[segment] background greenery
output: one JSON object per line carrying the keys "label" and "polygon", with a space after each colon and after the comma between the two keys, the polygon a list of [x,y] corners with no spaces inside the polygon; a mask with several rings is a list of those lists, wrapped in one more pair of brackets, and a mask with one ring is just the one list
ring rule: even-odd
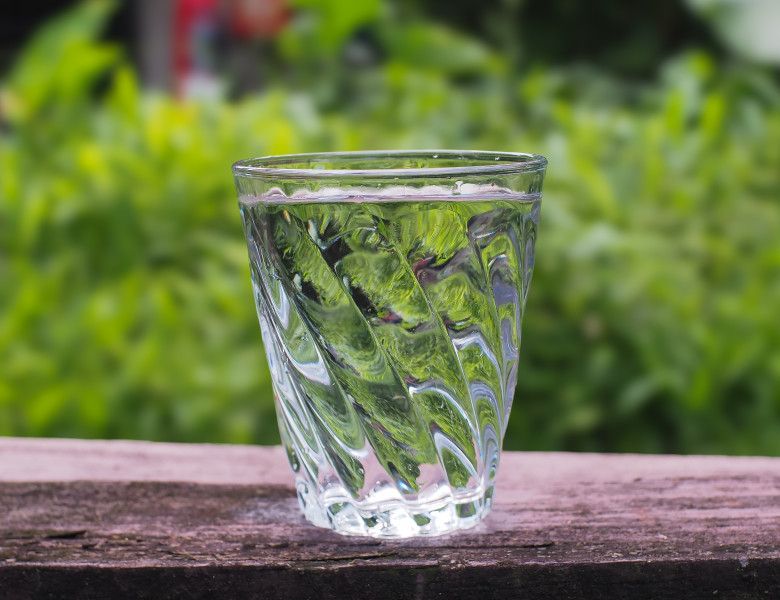
{"label": "background greenery", "polygon": [[780,455],[780,87],[777,70],[719,44],[682,4],[665,2],[666,12],[648,8],[640,26],[614,1],[583,14],[576,3],[499,3],[475,13],[471,3],[294,0],[294,17],[265,56],[269,83],[263,91],[224,101],[183,101],[141,90],[125,49],[100,40],[113,6],[102,1],[80,4],[35,35],[2,81],[0,112],[0,435],[135,438],[178,441],[278,443],[270,386],[251,294],[247,259],[229,166],[238,158],[299,151],[447,147],[533,151],[550,158],[536,268],[528,306],[517,396],[505,448]]}

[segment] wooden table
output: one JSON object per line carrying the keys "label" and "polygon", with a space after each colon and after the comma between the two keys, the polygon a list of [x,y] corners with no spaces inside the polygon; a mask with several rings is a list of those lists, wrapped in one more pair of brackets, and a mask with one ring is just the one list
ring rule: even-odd
{"label": "wooden table", "polygon": [[300,514],[284,452],[277,447],[158,444],[145,442],[0,438],[0,599],[47,598],[121,599],[212,598],[328,598],[563,599],[701,599],[743,598],[780,599],[780,458],[748,457],[616,455],[512,452],[503,454],[493,513],[478,528],[438,538],[392,541],[345,537],[307,525]]}

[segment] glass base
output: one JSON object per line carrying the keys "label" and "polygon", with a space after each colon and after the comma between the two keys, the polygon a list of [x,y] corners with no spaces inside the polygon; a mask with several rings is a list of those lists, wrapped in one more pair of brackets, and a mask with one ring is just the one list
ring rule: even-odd
{"label": "glass base", "polygon": [[330,529],[342,535],[381,538],[406,538],[424,536],[438,536],[475,526],[490,512],[492,506],[493,490],[492,484],[483,491],[470,493],[467,497],[445,499],[427,503],[395,502],[371,503],[357,502],[350,498],[331,499],[324,503],[312,493],[305,481],[297,480],[298,498],[305,517],[313,525]]}

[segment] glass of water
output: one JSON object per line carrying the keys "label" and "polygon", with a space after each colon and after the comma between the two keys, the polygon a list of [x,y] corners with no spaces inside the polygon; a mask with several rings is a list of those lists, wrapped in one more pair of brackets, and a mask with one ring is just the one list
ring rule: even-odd
{"label": "glass of water", "polygon": [[522,317],[532,273],[546,158],[530,154],[466,151],[402,151],[292,155],[242,160],[233,166],[261,329],[272,378],[281,437],[294,473],[299,501],[308,521],[342,534],[392,538],[438,535],[473,526],[490,511],[504,433],[516,384]]}

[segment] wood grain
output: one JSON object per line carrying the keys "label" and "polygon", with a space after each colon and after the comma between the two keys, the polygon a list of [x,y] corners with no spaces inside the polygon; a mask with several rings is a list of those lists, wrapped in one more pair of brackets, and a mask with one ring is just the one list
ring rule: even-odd
{"label": "wood grain", "polygon": [[398,541],[347,538],[308,525],[300,515],[284,453],[279,448],[161,444],[138,442],[0,438],[0,598],[318,598],[515,598],[747,598],[780,599],[780,458],[748,457],[607,455],[552,453],[505,453],[502,459],[495,506],[487,520],[474,529],[439,538]]}

